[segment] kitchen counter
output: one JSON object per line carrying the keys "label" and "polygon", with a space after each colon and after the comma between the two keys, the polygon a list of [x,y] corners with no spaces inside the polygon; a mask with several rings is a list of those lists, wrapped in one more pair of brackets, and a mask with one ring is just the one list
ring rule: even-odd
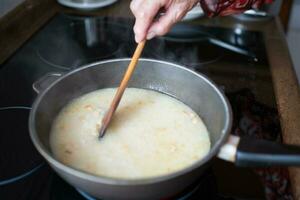
{"label": "kitchen counter", "polygon": [[[284,143],[300,145],[300,134],[297,133],[300,129],[300,123],[296,120],[300,119],[300,93],[298,84],[292,64],[285,39],[284,33],[280,23],[277,18],[266,21],[256,22],[258,23],[250,22],[240,21],[233,17],[224,17],[209,19],[205,18],[192,22],[207,26],[215,26],[250,30],[261,31],[264,35],[271,71],[274,91],[282,129],[282,136]],[[0,44],[1,48],[0,55],[0,63],[3,63],[38,30],[50,19],[58,12],[81,15],[108,16],[133,17],[129,9],[129,0],[123,0],[118,3],[104,9],[86,12],[69,9],[58,5],[55,1],[51,0],[40,1],[36,0],[27,0],[27,1],[5,16],[0,21]],[[293,192],[295,199],[300,199],[300,169],[291,167],[289,170]]]}

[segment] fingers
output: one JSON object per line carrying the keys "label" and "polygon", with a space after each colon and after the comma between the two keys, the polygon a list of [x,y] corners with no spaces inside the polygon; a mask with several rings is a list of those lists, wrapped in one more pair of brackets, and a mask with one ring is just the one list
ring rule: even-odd
{"label": "fingers", "polygon": [[160,8],[164,6],[167,2],[167,0],[133,0],[130,5],[130,8],[136,19],[134,27],[135,37],[136,42],[138,43],[145,39],[149,28],[153,21],[153,20]]}
{"label": "fingers", "polygon": [[[187,12],[199,1],[197,0],[132,0],[130,7],[136,19],[134,27],[135,37],[136,42],[138,43],[147,38],[148,40],[154,38],[152,37],[158,36],[165,35],[175,23],[182,19]],[[159,21],[153,22],[154,18],[158,12],[163,6],[167,11],[164,16],[160,17]]]}
{"label": "fingers", "polygon": [[149,40],[156,36],[161,36],[166,34],[176,22],[180,21],[184,16],[190,8],[190,5],[189,5],[185,3],[179,4],[181,3],[176,3],[178,4],[172,4],[168,9],[165,15],[161,17],[160,17],[159,21],[153,23],[149,29],[146,38]]}

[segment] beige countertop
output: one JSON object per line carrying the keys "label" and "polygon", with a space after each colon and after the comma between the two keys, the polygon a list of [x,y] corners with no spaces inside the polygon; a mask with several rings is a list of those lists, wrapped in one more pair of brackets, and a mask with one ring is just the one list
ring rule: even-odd
{"label": "beige countertop", "polygon": [[[300,118],[300,93],[298,84],[285,39],[284,33],[280,23],[277,19],[257,23],[251,22],[243,22],[231,17],[222,17],[224,18],[202,19],[197,21],[196,23],[208,26],[215,26],[232,28],[238,26],[250,30],[254,30],[263,32],[265,40],[271,71],[276,102],[279,113],[282,130],[282,135],[284,143],[300,145],[300,124],[298,121]],[[126,0],[119,1],[119,3],[98,11],[82,12],[76,11],[59,6],[54,0],[47,0],[43,1],[35,0],[27,0],[27,1],[16,8],[16,9],[0,19],[0,44],[1,48],[0,55],[0,63],[3,63],[8,58],[45,23],[58,12],[64,12],[72,14],[87,15],[98,15],[132,17],[131,13],[128,6],[130,1]],[[292,185],[293,192],[295,199],[300,199],[300,168],[289,168],[290,177]]]}

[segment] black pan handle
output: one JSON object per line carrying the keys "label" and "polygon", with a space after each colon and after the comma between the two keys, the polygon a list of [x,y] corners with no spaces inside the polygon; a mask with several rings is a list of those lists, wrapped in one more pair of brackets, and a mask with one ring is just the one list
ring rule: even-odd
{"label": "black pan handle", "polygon": [[230,135],[227,142],[222,146],[218,154],[219,158],[232,162],[234,162],[236,166],[245,167],[259,167],[282,166],[300,166],[300,146],[281,144],[265,140],[252,138],[248,137],[241,137]]}
{"label": "black pan handle", "polygon": [[300,166],[300,146],[281,144],[265,140],[251,138],[249,137],[242,137],[239,142],[237,148],[235,164],[238,166],[247,167],[259,167],[280,166]]}

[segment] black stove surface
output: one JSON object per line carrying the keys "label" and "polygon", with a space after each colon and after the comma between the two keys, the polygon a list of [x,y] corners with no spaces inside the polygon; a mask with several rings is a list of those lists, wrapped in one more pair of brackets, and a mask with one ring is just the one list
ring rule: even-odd
{"label": "black stove surface", "polygon": [[[0,199],[18,200],[27,199],[33,200],[38,199],[54,200],[65,199],[85,199],[84,194],[82,194],[65,182],[55,174],[36,151],[30,141],[27,124],[29,110],[36,96],[32,88],[33,83],[48,72],[66,72],[89,63],[103,60],[116,58],[131,57],[135,46],[132,29],[133,21],[128,19],[120,18],[96,17],[81,17],[58,14],[28,41],[9,59],[0,68],[0,119],[2,123],[0,138]],[[253,93],[258,101],[271,107],[275,105],[270,73],[265,51],[262,34],[258,32],[247,31],[240,29],[227,29],[184,24],[179,24],[173,28],[167,36],[154,39],[148,42],[143,53],[143,57],[169,61],[180,64],[205,74],[215,81],[227,93],[235,92],[246,88]],[[213,171],[209,170],[206,176],[177,199],[199,199],[200,195],[204,199],[224,199],[218,193]]]}

